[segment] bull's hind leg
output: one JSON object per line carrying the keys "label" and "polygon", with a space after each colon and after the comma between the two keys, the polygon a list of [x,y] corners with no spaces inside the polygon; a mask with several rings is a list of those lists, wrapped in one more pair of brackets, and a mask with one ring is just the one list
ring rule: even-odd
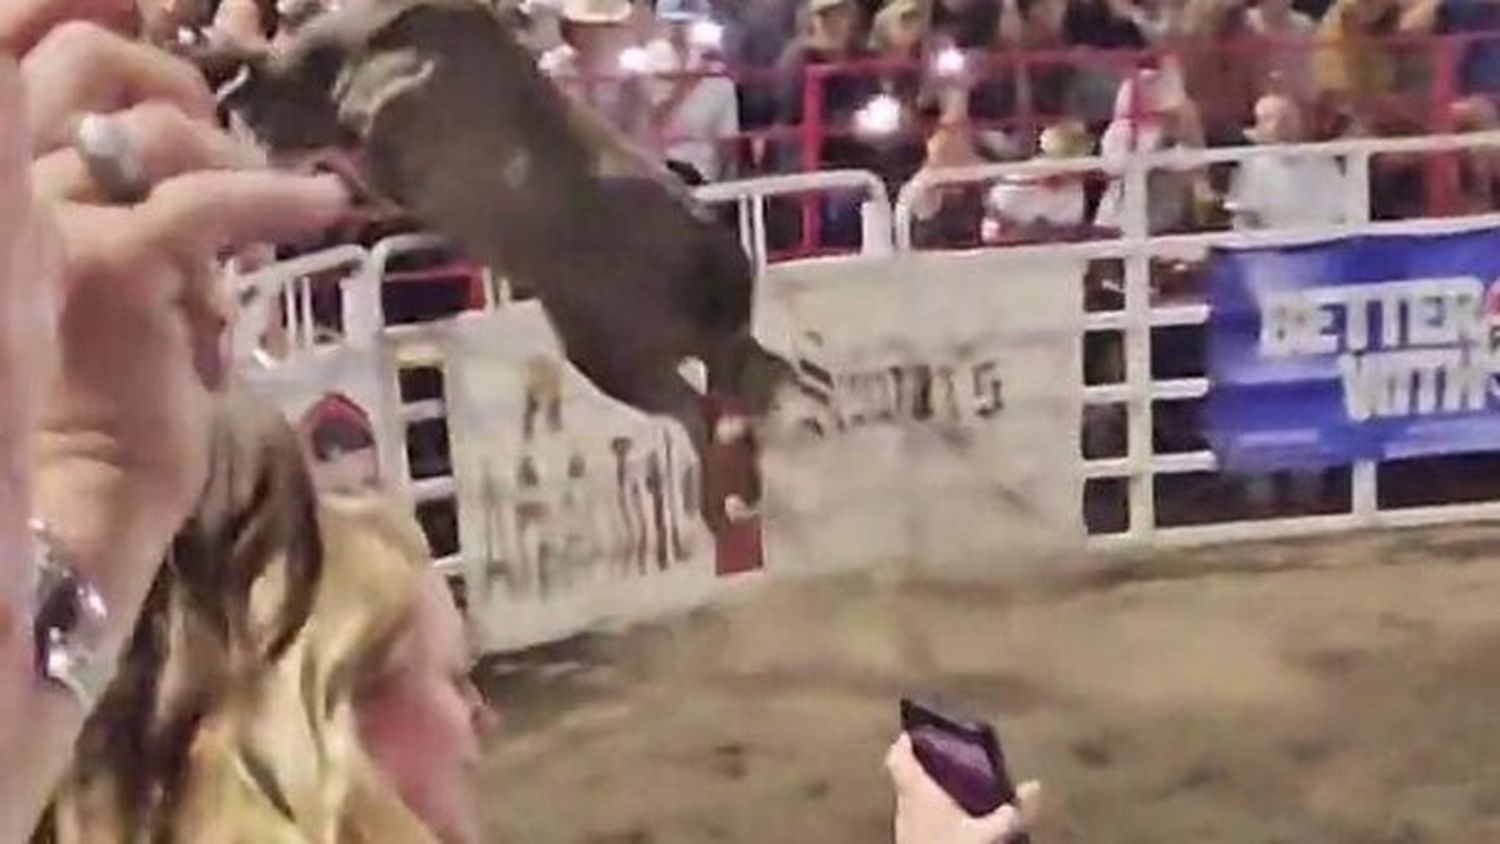
{"label": "bull's hind leg", "polygon": [[618,397],[642,411],[675,419],[685,430],[700,463],[700,515],[716,535],[732,524],[752,515],[760,500],[761,488],[753,436],[750,432],[744,402],[730,397],[711,396],[707,400],[676,369],[662,369],[649,376],[634,378],[629,396]]}
{"label": "bull's hind leg", "polygon": [[732,397],[744,403],[749,414],[758,418],[767,414],[774,406],[778,391],[795,384],[795,371],[791,364],[764,348],[747,332],[723,339],[710,349],[704,358],[708,374],[708,390],[712,395]]}
{"label": "bull's hind leg", "polygon": [[[614,398],[651,415],[668,417],[678,422],[687,435],[701,465],[700,513],[711,529],[718,533],[729,521],[724,505],[727,495],[715,492],[723,485],[715,482],[712,436],[703,396],[674,368],[663,366],[635,369],[625,378],[595,377],[604,373],[588,373],[595,384]],[[620,376],[619,369],[609,374]]]}

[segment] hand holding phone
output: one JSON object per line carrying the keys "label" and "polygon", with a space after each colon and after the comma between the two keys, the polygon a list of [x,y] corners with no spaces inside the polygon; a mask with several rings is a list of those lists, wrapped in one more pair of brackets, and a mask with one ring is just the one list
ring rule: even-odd
{"label": "hand holding phone", "polygon": [[[1004,757],[994,730],[987,724],[956,718],[910,700],[901,701],[901,717],[904,736],[894,750],[889,764],[898,789],[897,844],[924,844],[928,839],[948,841],[969,840],[986,844],[997,841],[1028,843],[1029,839],[1019,826],[1017,793],[1006,768]],[[900,757],[907,752],[920,771],[904,771],[912,765]],[[964,817],[956,816],[955,804]]]}

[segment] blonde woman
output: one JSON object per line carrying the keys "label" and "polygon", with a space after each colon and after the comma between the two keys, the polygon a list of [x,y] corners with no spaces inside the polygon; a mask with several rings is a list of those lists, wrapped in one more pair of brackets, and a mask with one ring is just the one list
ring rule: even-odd
{"label": "blonde woman", "polygon": [[86,842],[136,841],[156,836],[171,818],[189,775],[189,754],[200,731],[235,696],[258,687],[270,667],[282,663],[299,640],[316,599],[324,557],[318,529],[316,497],[293,432],[276,410],[238,388],[231,390],[216,414],[209,456],[209,481],[192,516],[173,539],[166,563],[158,570],[116,675],[80,736],[72,765],[36,838],[41,841]]}
{"label": "blonde woman", "polygon": [[[327,842],[331,844],[469,844],[479,839],[473,775],[480,760],[480,740],[493,718],[468,678],[468,661],[460,619],[443,582],[432,569],[424,537],[410,515],[381,500],[339,496],[325,500],[319,509],[324,555],[323,577],[309,620],[282,656],[229,678],[207,664],[214,656],[179,640],[162,676],[214,676],[221,690],[206,706],[181,747],[178,776],[155,782],[156,804],[142,817],[98,796],[129,789],[135,774],[116,765],[99,772],[81,771],[55,807],[59,842],[163,841],[226,844]],[[270,584],[256,595],[252,614],[280,600],[276,588]],[[166,741],[153,750],[171,756],[173,744]]]}
{"label": "blonde woman", "polygon": [[320,509],[326,553],[325,581],[306,629],[261,687],[240,695],[203,731],[192,753],[186,796],[174,824],[178,841],[391,843],[426,842],[469,844],[479,840],[474,774],[481,759],[481,737],[492,725],[492,715],[467,677],[469,667],[461,621],[445,584],[431,567],[425,540],[411,515],[381,500],[336,496]]}

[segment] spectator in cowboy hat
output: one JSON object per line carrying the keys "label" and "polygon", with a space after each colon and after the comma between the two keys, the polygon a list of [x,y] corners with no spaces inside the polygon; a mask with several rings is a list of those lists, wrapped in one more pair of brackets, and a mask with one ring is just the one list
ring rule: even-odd
{"label": "spectator in cowboy hat", "polygon": [[543,55],[541,65],[544,71],[553,75],[572,75],[588,73],[615,75],[619,71],[618,55],[630,45],[630,25],[634,12],[629,0],[563,0],[560,6],[561,34],[564,43]]}
{"label": "spectator in cowboy hat", "polygon": [[[988,194],[982,235],[985,242],[1046,240],[1073,237],[1081,233],[1086,221],[1086,199],[1083,173],[1008,178],[995,185]],[[1052,125],[1041,133],[1038,161],[1085,157],[1092,151],[1093,141],[1080,121],[1068,120]]]}
{"label": "spectator in cowboy hat", "polygon": [[561,11],[561,36],[564,43],[542,55],[540,65],[543,72],[557,79],[572,94],[580,97],[606,116],[617,128],[633,139],[648,146],[654,146],[650,102],[640,73],[646,70],[644,51],[637,45],[636,10],[629,0],[563,0]]}

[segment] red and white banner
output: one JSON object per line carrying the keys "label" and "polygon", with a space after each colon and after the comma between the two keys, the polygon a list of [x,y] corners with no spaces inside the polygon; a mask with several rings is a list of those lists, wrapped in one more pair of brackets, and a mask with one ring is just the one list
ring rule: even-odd
{"label": "red and white banner", "polygon": [[[1082,548],[1082,260],[991,252],[832,259],[771,267],[759,283],[755,332],[761,341],[797,364],[800,389],[761,437],[762,515],[716,540],[698,516],[703,468],[675,422],[647,416],[604,395],[566,362],[545,316],[535,303],[521,303],[432,325],[421,332],[424,357],[442,362],[460,550],[474,641],[483,652],[514,649],[693,607],[763,575],[786,576],[907,560],[942,567],[966,562],[1009,571]],[[392,337],[301,351],[285,365],[258,375],[299,423],[337,481],[404,487],[405,422],[395,384],[399,342]],[[369,453],[358,429],[368,422],[376,448]]]}
{"label": "red and white banner", "polygon": [[483,647],[499,650],[560,638],[592,627],[651,617],[700,604],[725,585],[717,570],[715,542],[697,514],[701,468],[684,433],[674,422],[647,416],[604,395],[565,361],[543,313],[535,303],[520,303],[489,315],[466,318],[452,325],[447,345],[446,388],[454,473],[459,503],[461,547],[469,577],[470,614]]}

